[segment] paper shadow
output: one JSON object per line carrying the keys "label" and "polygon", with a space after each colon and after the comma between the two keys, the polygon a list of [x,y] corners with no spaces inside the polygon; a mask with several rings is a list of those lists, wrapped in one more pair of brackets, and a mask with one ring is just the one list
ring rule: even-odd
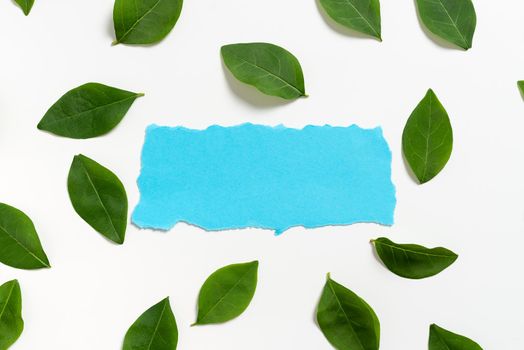
{"label": "paper shadow", "polygon": [[266,109],[273,108],[289,104],[294,100],[287,100],[277,97],[266,95],[259,91],[255,88],[251,86],[241,82],[236,79],[229,71],[221,59],[223,72],[229,87],[237,97],[251,105],[259,108]]}
{"label": "paper shadow", "polygon": [[458,46],[451,43],[441,38],[429,31],[423,22],[420,15],[417,4],[417,0],[413,0],[413,2],[419,25],[426,36],[428,38],[438,46],[442,48],[448,49],[452,49],[460,51],[466,51]]}
{"label": "paper shadow", "polygon": [[381,40],[372,36],[364,34],[346,27],[338,23],[330,17],[320,3],[320,0],[315,0],[316,5],[319,12],[320,12],[321,16],[326,24],[333,30],[339,34],[344,36],[362,39],[373,39],[380,42]]}

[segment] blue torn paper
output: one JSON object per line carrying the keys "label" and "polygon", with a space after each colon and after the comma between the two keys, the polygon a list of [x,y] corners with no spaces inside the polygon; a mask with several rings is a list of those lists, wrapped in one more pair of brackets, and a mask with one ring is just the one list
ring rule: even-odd
{"label": "blue torn paper", "polygon": [[392,225],[394,220],[395,189],[391,179],[391,153],[380,128],[364,129],[354,125],[349,127],[307,126],[301,130],[281,126],[273,127],[248,124],[232,127],[212,126],[204,130],[195,130],[182,127],[162,127],[154,125],[148,127],[142,154],[142,168],[138,181],[141,197],[131,219],[138,227],[167,230],[179,222],[185,222],[211,231],[252,227],[275,230],[278,235],[291,227],[300,226],[311,228],[332,225],[347,225],[359,222]]}

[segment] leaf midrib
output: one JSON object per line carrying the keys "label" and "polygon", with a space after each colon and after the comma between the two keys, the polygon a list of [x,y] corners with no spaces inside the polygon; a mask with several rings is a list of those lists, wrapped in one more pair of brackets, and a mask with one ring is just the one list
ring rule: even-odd
{"label": "leaf midrib", "polygon": [[201,321],[202,321],[219,305],[240,283],[253,268],[254,267],[250,267],[239,279],[220,299],[204,314],[200,320]]}
{"label": "leaf midrib", "polygon": [[438,330],[434,329],[434,332],[440,341],[442,345],[443,343],[444,345],[445,346],[447,350],[452,350],[448,345],[444,338],[442,338]]}
{"label": "leaf midrib", "polygon": [[0,313],[0,319],[1,319],[8,305],[12,295],[14,288],[16,284],[17,283],[12,283],[12,285],[11,290],[10,290],[7,298],[3,308],[2,307],[2,311]]}
{"label": "leaf midrib", "polygon": [[241,61],[247,64],[259,69],[268,74],[276,78],[290,87],[300,94],[300,96],[304,96],[306,92],[302,92],[300,89],[289,82],[280,77],[274,73],[260,66],[245,59],[244,58],[233,53],[230,54],[235,57]]}
{"label": "leaf midrib", "polygon": [[333,281],[331,279],[328,281],[328,285],[331,291],[334,296],[336,301],[346,320],[348,325],[351,329],[355,335],[355,337],[357,340],[362,350],[364,350],[365,349],[359,337],[357,336],[355,331],[350,320],[343,307],[339,299],[337,294],[334,289],[332,285]]}
{"label": "leaf midrib", "polygon": [[123,35],[120,39],[117,39],[116,43],[120,43],[121,42],[129,35],[131,31],[133,31],[136,26],[148,15],[155,9],[162,0],[158,0],[154,5],[139,18],[135,21],[132,25]]}
{"label": "leaf midrib", "polygon": [[34,258],[45,267],[49,267],[49,265],[50,264],[46,263],[37,256],[32,252],[15,237],[9,233],[7,229],[4,226],[0,225],[0,230],[1,230],[10,238],[21,247],[31,256]]}
{"label": "leaf midrib", "polygon": [[424,172],[422,178],[423,182],[424,180],[425,182],[428,169],[429,148],[429,139],[431,135],[431,128],[433,104],[433,98],[432,94],[429,94],[429,111],[428,126],[427,130],[428,135],[426,138],[425,158],[424,161]]}
{"label": "leaf midrib", "polygon": [[462,34],[457,25],[451,16],[449,12],[443,3],[442,0],[434,0],[438,2],[444,10],[450,21],[453,25],[454,29],[456,30],[463,42],[465,47],[469,46],[469,44],[465,37]]}
{"label": "leaf midrib", "polygon": [[451,258],[455,257],[451,255],[447,255],[428,253],[424,253],[409,249],[405,248],[402,248],[391,244],[375,241],[375,243],[380,245],[381,244],[390,248],[393,249],[399,250],[405,252],[411,252],[409,253],[424,255],[433,257],[444,258]]}
{"label": "leaf midrib", "polygon": [[360,11],[352,4],[350,0],[345,0],[357,13],[365,22],[368,26],[368,27],[372,29],[376,36],[380,38],[381,35],[378,32],[371,24],[366,17],[364,17]]}
{"label": "leaf midrib", "polygon": [[134,95],[106,104],[97,106],[97,107],[78,113],[70,115],[66,115],[65,117],[51,121],[41,124],[42,127],[47,127],[62,123],[65,121],[72,119],[80,118],[84,115],[90,113],[92,113],[100,109],[106,108],[126,101],[131,99],[135,99],[141,95],[139,94],[134,94]]}
{"label": "leaf midrib", "polygon": [[101,198],[97,189],[94,184],[88,171],[84,164],[83,159],[79,158],[80,162],[83,169],[88,179],[90,184],[95,192],[98,199],[110,223],[114,233],[119,240],[120,242],[121,238],[116,229],[110,215],[105,206]]}
{"label": "leaf midrib", "polygon": [[148,345],[147,350],[150,350],[152,344],[157,332],[158,332],[159,326],[163,317],[165,310],[167,306],[167,302],[165,301],[164,300],[163,307],[161,313],[154,330],[150,341]]}

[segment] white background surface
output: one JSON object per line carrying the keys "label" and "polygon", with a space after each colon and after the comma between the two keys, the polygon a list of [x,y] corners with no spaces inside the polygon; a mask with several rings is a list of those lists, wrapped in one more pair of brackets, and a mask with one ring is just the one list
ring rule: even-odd
{"label": "white background surface", "polygon": [[[369,301],[381,320],[383,350],[426,350],[430,322],[474,338],[487,350],[516,350],[524,343],[522,251],[524,240],[524,104],[515,82],[524,78],[524,2],[475,0],[478,22],[473,49],[467,52],[437,44],[419,26],[414,1],[382,1],[383,42],[360,38],[325,20],[314,0],[218,1],[186,1],[178,24],[163,43],[150,47],[112,46],[112,0],[38,0],[28,18],[8,0],[0,2],[1,55],[0,60],[0,201],[20,208],[33,219],[53,268],[30,272],[0,266],[0,281],[19,278],[23,291],[25,330],[13,350],[106,350],[120,349],[126,330],[143,311],[169,294],[180,331],[179,349],[204,350],[331,349],[314,322],[314,313],[327,273]],[[310,124],[382,126],[393,153],[393,180],[397,188],[396,224],[391,228],[374,225],[359,225],[306,230],[297,227],[276,238],[270,231],[250,230],[208,233],[191,226],[179,225],[167,233],[141,231],[129,224],[125,245],[119,247],[106,241],[75,214],[67,196],[66,179],[72,156],[81,152],[113,170],[125,184],[132,209],[140,199],[136,182],[145,127],[151,123],[203,128],[211,124],[232,125],[247,122],[298,127]],[[107,136],[83,141],[56,137],[35,129],[44,112],[67,90],[91,80],[147,94],[136,102],[120,125]],[[218,49],[225,43],[268,41],[287,48],[301,60],[309,98],[287,103],[267,97],[231,79],[222,67]],[[418,187],[406,171],[401,154],[401,135],[406,119],[429,87],[433,88],[450,114],[455,138],[453,156],[444,171],[430,183]],[[259,286],[252,304],[241,317],[224,325],[188,328],[196,316],[196,298],[201,285],[209,274],[225,264],[260,259]],[[375,258],[368,240],[385,235],[398,242],[445,246],[461,255],[455,264],[437,277],[419,281],[405,280],[389,272]]]}

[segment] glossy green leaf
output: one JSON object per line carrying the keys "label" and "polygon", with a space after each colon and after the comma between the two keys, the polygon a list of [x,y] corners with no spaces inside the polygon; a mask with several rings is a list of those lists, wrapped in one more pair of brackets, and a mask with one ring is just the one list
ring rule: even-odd
{"label": "glossy green leaf", "polygon": [[198,301],[198,313],[197,320],[194,325],[198,325],[222,323],[236,318],[246,310],[254,296],[257,284],[258,266],[258,261],[254,261],[249,263],[235,264],[224,267],[216,271],[210,275],[201,288]]}
{"label": "glossy green leaf", "polygon": [[434,178],[444,167],[448,161],[451,155],[453,144],[453,133],[448,114],[432,90],[430,89],[425,96],[412,113],[407,122],[404,128],[402,142],[404,155],[413,172],[422,184],[427,182]]}
{"label": "glossy green leaf", "polygon": [[121,244],[124,242],[127,223],[127,217],[128,205],[126,192],[123,185],[116,175],[109,170],[93,160],[83,155],[78,155],[74,157],[69,173],[68,180],[68,191],[73,206],[78,215],[83,219],[98,232],[116,243]]}
{"label": "glossy green leaf", "polygon": [[34,4],[34,0],[15,0],[15,1],[21,8],[26,16],[29,15],[30,12]]}
{"label": "glossy green leaf", "polygon": [[113,18],[116,39],[113,43],[113,46],[120,43],[131,44],[152,44],[160,41],[168,35],[175,25],[181,13],[183,2],[182,0],[116,0],[114,5]]}
{"label": "glossy green leaf", "polygon": [[247,84],[254,86],[260,91],[268,95],[277,96],[288,100],[295,99],[302,96],[306,96],[305,91],[304,78],[301,66],[296,57],[286,50],[276,45],[265,43],[246,43],[244,44],[236,44],[226,45],[221,48],[221,55],[226,66],[237,79]]}
{"label": "glossy green leaf", "polygon": [[472,47],[472,42],[476,24],[476,15],[472,0],[417,0],[417,4],[420,17],[425,26],[434,34],[441,38],[458,46],[466,50]]}
{"label": "glossy green leaf", "polygon": [[373,241],[377,253],[384,264],[390,271],[402,277],[413,279],[420,279],[436,275],[451,265],[459,256],[448,249],[440,247],[430,249],[419,245],[411,244],[397,244],[386,238],[379,238]]}
{"label": "glossy green leaf", "polygon": [[20,287],[17,280],[12,280],[0,286],[0,350],[7,350],[11,345],[15,343],[20,336],[24,328],[24,322],[22,318],[22,300]]}
{"label": "glossy green leaf", "polygon": [[12,267],[30,270],[50,267],[48,259],[43,249],[34,225],[30,218],[21,211],[6,204],[0,203],[0,262]]}
{"label": "glossy green leaf", "polygon": [[475,342],[463,336],[453,333],[434,324],[430,325],[429,350],[482,350],[482,348]]}
{"label": "glossy green leaf", "polygon": [[84,139],[99,136],[107,133],[119,124],[137,97],[143,96],[143,94],[126,91],[96,83],[87,83],[68,92],[57,101],[46,113],[38,125],[38,129],[47,131],[57,135],[78,139]]}
{"label": "glossy green leaf", "polygon": [[169,298],[166,298],[150,308],[141,315],[133,324],[127,332],[124,341],[123,350],[174,350],[177,348],[178,336],[177,324],[170,305]]}
{"label": "glossy green leaf", "polygon": [[353,292],[335,281],[328,276],[317,310],[317,321],[323,333],[329,342],[338,350],[378,350],[380,341],[380,324],[378,318],[372,308],[361,298]]}
{"label": "glossy green leaf", "polygon": [[346,27],[364,34],[369,35],[381,40],[381,27],[380,4],[379,0],[320,0],[321,5],[329,16],[338,23]]}

